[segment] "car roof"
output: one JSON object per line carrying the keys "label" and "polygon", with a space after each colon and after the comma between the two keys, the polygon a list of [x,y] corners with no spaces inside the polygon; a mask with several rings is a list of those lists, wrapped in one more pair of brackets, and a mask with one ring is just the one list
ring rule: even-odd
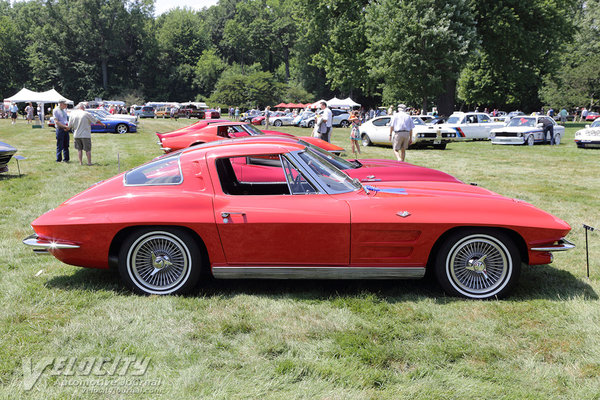
{"label": "car roof", "polygon": [[208,151],[227,147],[225,148],[238,147],[241,151],[244,148],[255,148],[258,146],[263,146],[265,151],[279,153],[290,151],[295,151],[304,149],[307,146],[300,142],[300,138],[279,137],[272,135],[254,136],[230,139],[226,139],[204,143],[181,150],[184,154],[200,152],[204,153]]}

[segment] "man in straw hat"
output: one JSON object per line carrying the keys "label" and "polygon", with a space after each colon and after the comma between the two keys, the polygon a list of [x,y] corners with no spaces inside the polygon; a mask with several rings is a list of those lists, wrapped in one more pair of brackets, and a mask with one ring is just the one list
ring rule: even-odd
{"label": "man in straw hat", "polygon": [[412,131],[414,128],[414,124],[411,117],[405,112],[406,108],[405,104],[398,104],[398,112],[394,113],[390,125],[390,140],[392,140],[393,148],[398,161],[404,161],[406,150],[412,142]]}

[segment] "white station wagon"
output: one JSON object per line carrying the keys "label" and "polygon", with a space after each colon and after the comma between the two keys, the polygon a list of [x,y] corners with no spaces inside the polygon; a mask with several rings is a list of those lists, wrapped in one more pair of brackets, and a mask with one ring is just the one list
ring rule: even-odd
{"label": "white station wagon", "polygon": [[503,123],[493,121],[489,114],[474,112],[454,112],[448,119],[445,124],[421,126],[415,128],[414,133],[418,137],[421,135],[425,136],[434,132],[439,131],[441,137],[451,137],[450,134],[454,135],[454,140],[460,141],[463,140],[488,140],[491,129],[502,127]]}
{"label": "white station wagon", "polygon": [[[551,117],[545,116],[518,116],[512,118],[504,127],[492,130],[490,133],[490,138],[493,144],[506,144],[523,145],[523,144],[532,145],[544,142],[544,122],[548,122],[552,123],[554,132],[554,140],[555,144],[559,144],[565,132],[564,126],[558,125]],[[550,137],[546,137],[546,143],[550,143]]]}

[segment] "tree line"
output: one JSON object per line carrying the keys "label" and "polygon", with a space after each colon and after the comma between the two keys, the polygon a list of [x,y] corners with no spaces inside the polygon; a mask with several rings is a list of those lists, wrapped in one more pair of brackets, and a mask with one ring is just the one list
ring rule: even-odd
{"label": "tree line", "polygon": [[424,110],[436,105],[441,113],[478,106],[531,111],[546,105],[570,107],[594,105],[600,85],[600,73],[596,65],[600,34],[598,30],[599,0],[258,0],[220,0],[217,5],[198,11],[178,8],[154,17],[154,0],[36,0],[12,3],[0,0],[0,93],[6,98],[25,86],[39,91],[53,87],[71,99],[118,98],[129,102],[152,101],[205,101],[220,106],[261,107],[281,102],[310,102],[323,98],[350,96],[364,105],[393,104],[401,101]]}

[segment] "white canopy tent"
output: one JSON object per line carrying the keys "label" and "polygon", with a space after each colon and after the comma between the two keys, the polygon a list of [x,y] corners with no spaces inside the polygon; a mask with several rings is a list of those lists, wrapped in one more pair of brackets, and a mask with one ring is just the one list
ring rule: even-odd
{"label": "white canopy tent", "polygon": [[361,104],[355,102],[349,97],[345,99],[339,99],[335,97],[327,101],[328,106],[331,108],[348,108],[359,107],[360,105]]}
{"label": "white canopy tent", "polygon": [[[54,88],[50,90],[42,92],[35,92],[25,88],[22,88],[19,92],[12,96],[4,99],[4,103],[19,102],[35,102],[39,105],[41,110],[44,110],[44,105],[47,103],[57,103],[61,101],[65,101],[69,104],[73,104],[73,101],[66,98],[57,92]],[[40,115],[40,120],[43,124],[43,111]]]}

